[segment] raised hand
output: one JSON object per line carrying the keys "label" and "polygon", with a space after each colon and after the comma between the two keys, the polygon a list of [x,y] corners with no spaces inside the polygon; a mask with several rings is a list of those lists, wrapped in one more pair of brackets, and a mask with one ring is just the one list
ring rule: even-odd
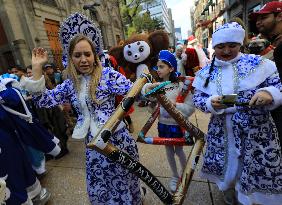
{"label": "raised hand", "polygon": [[33,78],[36,80],[40,79],[42,75],[42,68],[43,64],[45,64],[48,60],[48,55],[47,51],[43,48],[34,48],[32,52],[32,66]]}
{"label": "raised hand", "polygon": [[32,67],[37,65],[41,65],[41,66],[48,61],[48,55],[47,51],[43,48],[34,48],[32,52]]}

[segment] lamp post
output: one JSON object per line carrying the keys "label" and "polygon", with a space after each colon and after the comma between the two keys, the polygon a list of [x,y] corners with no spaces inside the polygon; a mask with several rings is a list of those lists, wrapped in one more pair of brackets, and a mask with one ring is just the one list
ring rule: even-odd
{"label": "lamp post", "polygon": [[85,10],[94,10],[92,9],[96,6],[100,6],[102,4],[99,2],[93,2],[95,3],[84,5],[83,8]]}
{"label": "lamp post", "polygon": [[101,4],[100,1],[95,1],[95,2],[91,4],[87,4],[83,6],[84,11],[85,10],[89,10],[91,18],[96,21],[98,22],[98,19],[96,15],[96,11],[95,7],[98,6],[102,5]]}

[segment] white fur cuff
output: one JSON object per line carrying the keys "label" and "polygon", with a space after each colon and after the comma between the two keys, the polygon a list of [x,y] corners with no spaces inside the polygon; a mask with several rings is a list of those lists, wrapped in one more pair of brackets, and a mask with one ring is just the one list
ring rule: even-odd
{"label": "white fur cuff", "polygon": [[1,83],[0,84],[0,92],[6,90],[6,88],[5,84]]}
{"label": "white fur cuff", "polygon": [[262,91],[266,91],[271,94],[273,99],[273,103],[270,105],[269,105],[265,107],[269,110],[272,110],[280,106],[281,104],[282,106],[282,94],[279,89],[273,86],[269,86],[271,87],[267,87],[259,89],[257,92]]}
{"label": "white fur cuff", "polygon": [[32,94],[34,95],[35,94],[40,94],[45,91],[46,87],[45,86],[45,79],[43,75],[42,76],[39,80],[33,80],[25,77],[21,79],[20,83],[22,87]]}
{"label": "white fur cuff", "polygon": [[56,144],[56,145],[53,150],[46,154],[49,154],[55,157],[56,156],[60,153],[61,149],[59,145]]}

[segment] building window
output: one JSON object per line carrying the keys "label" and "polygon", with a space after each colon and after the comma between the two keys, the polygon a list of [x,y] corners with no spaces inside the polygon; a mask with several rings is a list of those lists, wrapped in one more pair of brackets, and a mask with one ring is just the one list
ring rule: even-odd
{"label": "building window", "polygon": [[121,40],[120,35],[116,35],[116,42],[118,46]]}
{"label": "building window", "polygon": [[114,27],[116,28],[120,28],[119,24],[117,20],[114,20]]}
{"label": "building window", "polygon": [[39,1],[39,3],[54,7],[57,7],[56,1],[54,0],[37,0],[38,3]]}
{"label": "building window", "polygon": [[51,20],[49,19],[45,19],[44,24],[48,39],[52,54],[53,54],[53,57],[54,61],[59,68],[62,69],[63,69],[62,62],[61,63],[62,55],[62,49],[61,44],[59,40],[59,34],[58,36],[60,24],[58,21]]}

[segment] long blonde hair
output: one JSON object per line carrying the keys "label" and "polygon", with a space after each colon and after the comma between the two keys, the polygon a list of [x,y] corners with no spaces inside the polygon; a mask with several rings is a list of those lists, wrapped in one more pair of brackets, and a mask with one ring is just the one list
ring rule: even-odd
{"label": "long blonde hair", "polygon": [[99,59],[98,55],[96,54],[95,47],[91,40],[87,37],[81,34],[77,34],[71,41],[69,46],[68,55],[68,63],[67,70],[70,75],[70,78],[73,80],[75,89],[79,94],[80,88],[80,80],[81,80],[75,67],[72,60],[72,55],[75,47],[80,41],[85,40],[90,44],[92,51],[94,55],[94,60],[92,73],[90,73],[91,78],[89,87],[91,88],[89,90],[91,98],[94,102],[99,103],[96,98],[96,89],[100,80],[102,73],[102,66]]}

